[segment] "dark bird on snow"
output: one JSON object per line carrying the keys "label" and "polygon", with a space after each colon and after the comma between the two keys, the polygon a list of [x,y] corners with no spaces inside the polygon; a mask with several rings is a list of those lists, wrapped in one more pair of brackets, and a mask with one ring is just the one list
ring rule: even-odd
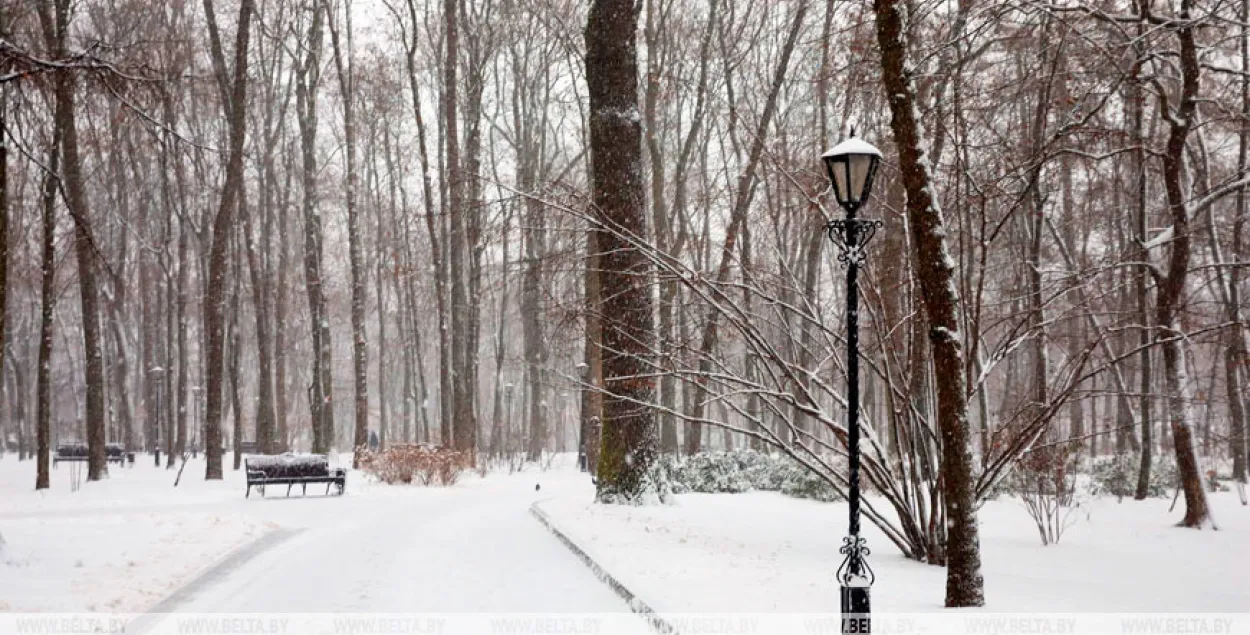
{"label": "dark bird on snow", "polygon": [[541,485],[536,483],[535,487],[535,491],[540,491],[541,487]]}

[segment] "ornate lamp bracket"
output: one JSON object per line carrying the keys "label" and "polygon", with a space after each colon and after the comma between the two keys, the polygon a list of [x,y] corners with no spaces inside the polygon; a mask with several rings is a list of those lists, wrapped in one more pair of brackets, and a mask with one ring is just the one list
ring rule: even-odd
{"label": "ornate lamp bracket", "polygon": [[883,221],[875,219],[867,219],[849,218],[830,221],[825,228],[830,240],[839,248],[838,261],[845,267],[850,265],[862,266],[866,258],[865,247],[883,225]]}
{"label": "ornate lamp bracket", "polygon": [[836,574],[838,580],[841,585],[849,587],[858,586],[871,586],[875,581],[875,574],[867,564],[866,556],[870,555],[870,550],[866,545],[866,540],[858,536],[844,536],[843,544],[839,551],[845,557]]}

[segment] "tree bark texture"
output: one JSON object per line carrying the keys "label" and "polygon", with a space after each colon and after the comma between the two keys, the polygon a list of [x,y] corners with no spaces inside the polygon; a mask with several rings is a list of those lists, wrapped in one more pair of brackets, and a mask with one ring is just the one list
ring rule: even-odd
{"label": "tree bark texture", "polygon": [[602,304],[601,344],[605,394],[603,402],[602,440],[598,466],[597,501],[607,503],[641,504],[662,495],[650,472],[658,451],[656,417],[651,405],[656,389],[650,361],[654,339],[650,263],[629,239],[641,240],[646,234],[645,200],[641,160],[641,125],[637,99],[638,66],[636,36],[640,7],[632,0],[593,0],[585,32],[586,72],[590,105],[590,140],[592,171],[592,201],[596,218]]}
{"label": "tree bark texture", "polygon": [[970,432],[968,422],[962,345],[959,333],[959,306],[955,289],[954,264],[947,251],[943,216],[933,197],[931,178],[921,145],[920,124],[917,120],[915,83],[907,68],[901,1],[897,0],[874,0],[878,42],[880,46],[883,84],[891,112],[891,122],[902,181],[907,194],[906,212],[914,244],[913,258],[927,318],[937,396],[937,419],[942,448],[942,485],[947,524],[947,577],[945,606],[951,607],[979,606],[984,605]]}

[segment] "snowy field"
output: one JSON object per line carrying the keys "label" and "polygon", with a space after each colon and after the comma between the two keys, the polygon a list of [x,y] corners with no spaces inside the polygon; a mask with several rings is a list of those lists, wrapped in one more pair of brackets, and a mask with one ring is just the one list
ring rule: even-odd
{"label": "snowy field", "polygon": [[[190,462],[177,489],[172,486],[175,474],[141,459],[134,468],[111,467],[111,478],[71,492],[69,470],[63,465],[53,471],[51,491],[33,492],[34,462],[17,463],[11,455],[0,460],[0,533],[7,543],[0,561],[0,612],[206,613],[469,612],[509,613],[534,612],[628,613],[629,608],[529,514],[529,508],[539,497],[553,495],[588,501],[594,494],[589,479],[573,470],[468,476],[451,488],[377,485],[358,472],[349,472],[346,496],[285,497],[271,487],[268,499],[244,498],[244,475],[228,470],[224,482],[204,482],[202,461]],[[237,554],[259,541],[265,546],[241,559]]]}
{"label": "snowy field", "polygon": [[[558,527],[659,613],[712,613],[837,612],[840,598],[833,574],[842,560],[838,552],[846,527],[847,505],[796,499],[766,491],[741,494],[685,494],[671,506],[642,508],[596,506],[572,497],[546,501],[538,505]],[[1250,508],[1241,506],[1234,493],[1211,495],[1219,531],[1174,528],[1180,512],[1168,513],[1169,499],[1117,502],[1113,499],[1096,499],[1064,535],[1059,545],[1042,546],[1035,527],[1021,504],[1012,498],[988,502],[980,512],[982,558],[987,600],[985,611],[1067,613],[1250,612]],[[943,607],[945,569],[906,560],[873,525],[862,525],[872,553],[868,560],[878,577],[872,591],[873,611],[900,613],[928,613]]]}
{"label": "snowy field", "polygon": [[[185,632],[186,615],[208,620],[265,619],[284,626],[275,632],[391,632],[376,619],[415,619],[446,632],[501,632],[495,619],[517,619],[506,626],[577,632],[648,632],[640,618],[529,513],[535,505],[613,576],[657,612],[697,625],[688,632],[769,631],[769,616],[832,616],[838,609],[838,589],[833,578],[845,525],[845,505],[795,499],[772,493],[679,495],[674,505],[644,508],[592,506],[593,486],[567,459],[553,470],[468,476],[451,488],[385,486],[350,471],[346,496],[244,497],[243,475],[228,470],[224,482],[204,482],[202,460],[189,463],[179,488],[172,487],[174,473],[142,461],[134,468],[112,468],[110,479],[71,491],[68,467],[53,470],[51,491],[33,492],[33,462],[17,463],[11,455],[0,461],[0,614],[19,615],[87,613],[141,617],[142,633]],[[1174,528],[1179,512],[1167,513],[1168,501],[1092,501],[1056,546],[1043,547],[1023,507],[1011,498],[987,503],[980,515],[987,606],[980,612],[1025,614],[1126,613],[1238,614],[1231,633],[1250,630],[1250,510],[1241,506],[1232,493],[1212,497],[1220,531]],[[905,560],[870,524],[864,524],[878,581],[873,590],[874,613],[936,615],[942,605],[944,569]],[[824,623],[793,622],[811,632],[837,632]],[[237,632],[259,632],[231,621]],[[365,621],[340,624],[342,616]]]}

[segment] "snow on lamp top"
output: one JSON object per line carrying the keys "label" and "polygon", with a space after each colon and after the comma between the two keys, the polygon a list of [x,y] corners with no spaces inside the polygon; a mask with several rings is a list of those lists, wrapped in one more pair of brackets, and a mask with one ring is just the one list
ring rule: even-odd
{"label": "snow on lamp top", "polygon": [[874,176],[882,155],[877,148],[857,137],[852,132],[852,136],[837,145],[822,156],[838,203],[845,208],[859,208],[869,197]]}

